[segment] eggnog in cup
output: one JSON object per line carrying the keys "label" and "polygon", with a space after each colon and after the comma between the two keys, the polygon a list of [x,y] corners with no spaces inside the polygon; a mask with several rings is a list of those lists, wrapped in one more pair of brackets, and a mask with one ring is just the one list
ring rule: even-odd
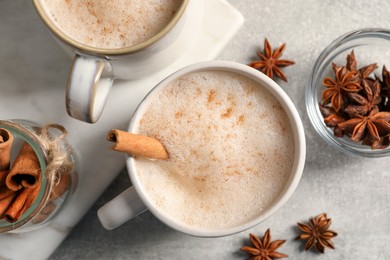
{"label": "eggnog in cup", "polygon": [[108,229],[115,228],[147,209],[160,220],[172,228],[191,235],[206,237],[224,236],[242,231],[260,223],[277,211],[290,198],[297,186],[302,174],[305,158],[305,138],[301,119],[292,102],[283,90],[272,80],[258,71],[245,65],[226,61],[209,61],[191,65],[177,71],[159,83],[142,101],[131,118],[128,132],[154,138],[162,143],[169,155],[166,160],[152,160],[138,156],[129,156],[126,160],[128,172],[133,186],[123,192],[111,201],[98,210],[98,216],[103,226]]}
{"label": "eggnog in cup", "polygon": [[146,41],[161,31],[169,23],[180,6],[184,2],[181,0],[113,0],[108,1],[96,0],[41,0],[41,2],[52,21],[62,32],[74,40],[86,45],[98,48],[110,49],[127,47],[136,45]]}
{"label": "eggnog in cup", "polygon": [[164,87],[157,90],[148,98],[137,116],[137,122],[133,128],[136,133],[154,137],[161,141],[169,153],[169,159],[153,161],[136,157],[134,165],[142,188],[153,205],[164,214],[168,215],[176,221],[190,226],[211,229],[228,228],[243,224],[255,218],[270,206],[282,192],[291,174],[294,158],[294,138],[289,119],[279,101],[266,89],[258,83],[242,75],[226,71],[201,71],[182,76]]}

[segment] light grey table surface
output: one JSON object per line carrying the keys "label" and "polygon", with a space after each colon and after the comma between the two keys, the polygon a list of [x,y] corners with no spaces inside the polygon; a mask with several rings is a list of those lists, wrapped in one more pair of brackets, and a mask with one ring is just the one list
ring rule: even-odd
{"label": "light grey table surface", "polygon": [[[307,141],[307,158],[303,176],[298,188],[288,203],[266,221],[249,230],[227,237],[209,239],[193,237],[175,231],[163,224],[147,211],[114,231],[108,231],[102,228],[96,216],[96,210],[130,185],[125,168],[51,257],[52,260],[73,259],[246,259],[246,255],[238,249],[248,242],[248,237],[250,232],[262,235],[267,228],[271,228],[273,238],[289,240],[278,251],[288,254],[290,259],[390,259],[390,222],[389,213],[390,185],[389,158],[369,159],[352,157],[336,151],[323,141],[314,130],[309,121],[305,107],[305,90],[310,71],[318,55],[330,42],[342,34],[355,29],[369,27],[390,28],[390,2],[375,0],[366,1],[360,0],[339,1],[323,0],[276,0],[272,1],[248,0],[229,0],[245,17],[245,23],[218,58],[246,63],[255,57],[255,51],[261,46],[266,36],[275,47],[284,42],[288,43],[283,57],[296,61],[296,65],[286,68],[289,83],[278,81],[297,107],[304,124]],[[19,50],[33,58],[14,61],[4,49],[0,49],[3,76],[12,72],[16,77],[7,79],[7,84],[26,85],[26,92],[33,91],[29,86],[41,88],[48,87],[61,87],[66,80],[70,63],[68,58],[56,44],[48,34],[44,40],[29,31],[23,31],[26,35],[25,49]],[[333,221],[332,228],[340,234],[334,240],[336,250],[327,250],[325,255],[302,251],[302,243],[292,239],[297,235],[296,222],[300,222],[322,212],[327,212]],[[0,12],[11,12],[20,17],[20,23],[36,27],[38,31],[44,30],[26,0],[0,0]],[[31,69],[20,75],[14,72],[26,66],[25,61],[29,62],[42,53],[48,53],[47,57],[38,59],[44,63],[39,66],[27,66]],[[11,37],[2,33],[2,27],[19,25],[8,23],[0,14],[0,37]],[[29,52],[28,46],[37,42],[45,44],[39,47],[43,52],[33,53]]]}

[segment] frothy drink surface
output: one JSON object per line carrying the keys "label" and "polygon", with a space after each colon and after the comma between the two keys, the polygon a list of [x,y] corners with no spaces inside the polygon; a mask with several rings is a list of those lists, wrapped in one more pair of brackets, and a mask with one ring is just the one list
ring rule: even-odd
{"label": "frothy drink surface", "polygon": [[158,92],[144,110],[136,132],[155,137],[163,143],[169,153],[170,158],[165,161],[152,161],[138,157],[135,163],[141,183],[156,206],[182,224],[203,228],[223,228],[236,226],[248,222],[257,216],[273,202],[281,192],[290,176],[294,154],[294,144],[292,131],[286,114],[277,100],[266,90],[253,81],[235,73],[219,71],[192,73],[180,78]]}
{"label": "frothy drink surface", "polygon": [[81,0],[41,0],[41,1],[47,12],[59,29],[71,38],[79,42],[90,46],[109,49],[133,46],[143,42],[151,38],[164,28],[170,21],[181,4],[183,0],[105,0],[91,0],[87,1]]}

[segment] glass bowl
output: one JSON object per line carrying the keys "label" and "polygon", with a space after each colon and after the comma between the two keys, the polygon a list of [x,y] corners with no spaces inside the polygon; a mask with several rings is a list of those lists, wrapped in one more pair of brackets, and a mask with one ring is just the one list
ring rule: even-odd
{"label": "glass bowl", "polygon": [[325,88],[322,84],[323,79],[328,76],[334,79],[334,73],[332,67],[332,62],[339,66],[346,66],[346,56],[353,50],[357,60],[358,68],[374,63],[377,63],[378,68],[373,72],[381,78],[383,64],[390,69],[390,30],[375,28],[368,28],[353,31],[345,34],[335,40],[326,48],[322,52],[317,59],[311,72],[306,92],[306,107],[310,121],[315,129],[324,140],[336,149],[351,155],[356,155],[364,157],[381,157],[390,155],[390,147],[383,149],[371,149],[370,146],[351,141],[349,137],[338,137],[334,136],[333,129],[325,125],[323,116],[321,115],[319,104],[322,103],[322,93]]}

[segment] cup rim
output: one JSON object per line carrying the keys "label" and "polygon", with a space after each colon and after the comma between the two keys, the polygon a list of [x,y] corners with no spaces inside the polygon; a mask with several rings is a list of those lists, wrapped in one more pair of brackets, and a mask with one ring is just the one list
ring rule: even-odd
{"label": "cup rim", "polygon": [[[360,156],[370,158],[389,156],[390,150],[389,148],[385,149],[371,150],[369,146],[366,147],[360,144],[349,144],[341,140],[333,135],[333,131],[328,130],[329,128],[325,124],[322,116],[320,112],[316,96],[319,90],[319,86],[315,84],[318,82],[318,78],[322,73],[321,71],[323,67],[330,66],[332,61],[328,59],[335,51],[353,40],[369,38],[378,38],[384,40],[388,40],[390,45],[390,30],[379,28],[361,28],[343,34],[331,42],[320,54],[315,61],[315,62],[309,76],[305,93],[306,107],[309,119],[313,127],[325,142],[328,143],[337,150],[353,156]],[[352,48],[348,47],[346,50]]]}
{"label": "cup rim", "polygon": [[243,231],[252,227],[258,224],[266,219],[276,212],[280,207],[286,203],[296,189],[302,176],[306,154],[306,144],[303,125],[297,110],[292,101],[279,85],[264,74],[248,66],[234,62],[228,61],[207,61],[190,65],[175,72],[156,85],[145,97],[140,103],[134,113],[131,119],[128,131],[132,132],[136,124],[138,112],[143,109],[145,102],[156,90],[168,84],[178,78],[189,73],[209,70],[230,71],[250,78],[262,85],[277,99],[284,109],[290,121],[291,127],[294,133],[294,143],[295,151],[291,174],[282,191],[272,205],[265,210],[257,217],[244,224],[232,227],[219,229],[202,229],[183,225],[174,221],[154,207],[145,194],[136,173],[134,158],[127,156],[126,163],[128,171],[132,184],[135,188],[138,195],[148,210],[152,212],[155,216],[167,225],[177,230],[190,235],[201,237],[217,237],[229,235]]}
{"label": "cup rim", "polygon": [[173,17],[165,27],[154,36],[139,44],[133,46],[118,48],[110,49],[94,47],[81,43],[75,40],[68,36],[64,33],[52,22],[44,8],[41,3],[42,0],[33,0],[33,4],[38,14],[41,19],[52,33],[60,40],[70,45],[79,50],[89,53],[93,54],[106,55],[112,55],[114,56],[134,53],[144,49],[152,45],[158,41],[170,32],[175,26],[183,15],[187,7],[190,0],[183,0],[179,8],[176,12]]}

